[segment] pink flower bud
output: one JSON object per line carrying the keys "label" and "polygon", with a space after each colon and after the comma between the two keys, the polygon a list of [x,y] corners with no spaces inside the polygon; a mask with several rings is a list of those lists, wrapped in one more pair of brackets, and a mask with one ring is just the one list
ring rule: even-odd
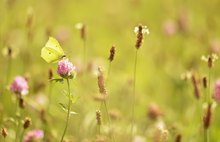
{"label": "pink flower bud", "polygon": [[67,78],[65,77],[69,77],[73,74],[70,74],[75,70],[75,66],[70,62],[69,61],[68,59],[64,59],[58,62],[58,64],[57,73],[62,77]]}
{"label": "pink flower bud", "polygon": [[10,84],[10,89],[13,93],[18,94],[26,95],[28,92],[28,87],[29,89],[28,84],[25,78],[21,76],[16,76],[11,85]]}
{"label": "pink flower bud", "polygon": [[220,80],[217,80],[215,83],[215,89],[214,87],[215,91],[214,89],[214,95],[213,96],[215,100],[219,103],[220,103]]}
{"label": "pink flower bud", "polygon": [[24,142],[31,142],[42,139],[44,136],[44,132],[41,130],[36,129],[36,130],[29,131],[25,136],[24,138]]}

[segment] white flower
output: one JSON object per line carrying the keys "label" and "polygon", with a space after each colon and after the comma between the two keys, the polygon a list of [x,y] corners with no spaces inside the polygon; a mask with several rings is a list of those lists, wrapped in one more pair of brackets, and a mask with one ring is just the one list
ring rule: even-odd
{"label": "white flower", "polygon": [[[148,28],[146,27],[148,26],[142,26],[142,32],[141,30],[142,34],[146,34],[144,33],[149,34],[150,33]],[[139,26],[138,26],[134,28],[134,32],[137,34],[139,31]]]}

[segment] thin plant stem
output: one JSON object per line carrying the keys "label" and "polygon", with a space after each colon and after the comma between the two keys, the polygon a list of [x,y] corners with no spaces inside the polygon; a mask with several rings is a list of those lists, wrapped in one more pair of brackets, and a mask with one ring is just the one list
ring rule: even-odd
{"label": "thin plant stem", "polygon": [[20,115],[19,100],[17,96],[16,100],[17,98],[16,103],[16,115],[19,115],[15,117],[17,117],[17,124],[16,131],[15,142],[17,142],[19,133],[20,123],[21,123],[20,120],[21,116]]}
{"label": "thin plant stem", "polygon": [[[107,101],[105,99],[101,102],[100,107],[100,111],[104,103],[104,107],[107,115],[109,126],[110,131],[111,129],[111,125],[112,127],[111,122],[111,121],[108,109]],[[111,61],[109,61],[109,64],[107,74],[106,84],[107,86],[109,75],[110,77],[111,67]],[[115,142],[115,138],[113,133],[111,136],[113,141],[114,142]]]}
{"label": "thin plant stem", "polygon": [[47,110],[48,113],[50,113],[51,97],[52,89],[52,84],[53,83],[49,82],[49,91],[48,89],[49,100]]}
{"label": "thin plant stem", "polygon": [[83,60],[84,68],[84,72],[86,69],[86,41],[87,40],[83,39]]}
{"label": "thin plant stem", "polygon": [[101,135],[101,127],[102,126],[98,125],[98,134]]}
{"label": "thin plant stem", "polygon": [[209,142],[209,138],[208,129],[205,129],[204,132],[204,142]]}
{"label": "thin plant stem", "polygon": [[23,140],[23,136],[24,136],[25,129],[23,129],[20,137],[20,142],[24,141]]}
{"label": "thin plant stem", "polygon": [[[103,101],[105,108],[105,110],[107,115],[110,131],[112,127],[111,126],[111,121],[108,109],[107,102],[106,100]],[[113,133],[111,136],[113,141],[114,142],[115,142],[115,138]]]}
{"label": "thin plant stem", "polygon": [[69,120],[70,114],[71,102],[71,98],[70,94],[71,96],[70,92],[70,88],[69,79],[65,79],[67,80],[68,90],[69,103],[68,104],[68,109],[66,121],[65,128],[63,134],[61,138],[61,141],[59,142],[63,142],[64,137],[66,132]]}
{"label": "thin plant stem", "polygon": [[[208,92],[206,96],[206,101],[207,103],[211,103],[211,68],[209,68],[208,71]],[[204,128],[204,142],[209,142],[209,130],[208,129],[210,128]]]}
{"label": "thin plant stem", "polygon": [[209,75],[208,80],[208,96],[209,94],[208,99],[208,103],[211,103],[211,69],[210,67],[208,71],[209,73],[208,77]]}
{"label": "thin plant stem", "polygon": [[109,76],[110,78],[111,68],[111,61],[109,61],[108,69],[106,81],[106,86],[108,84]]}
{"label": "thin plant stem", "polygon": [[133,77],[133,92],[132,96],[133,94],[132,99],[132,117],[131,122],[132,120],[131,125],[131,130],[130,141],[132,141],[133,133],[134,122],[135,120],[134,121],[135,117],[134,119],[135,111],[135,107],[134,109],[135,105],[136,93],[135,95],[136,91],[135,93],[136,85],[136,73],[137,61],[138,53],[138,49],[136,49],[135,58],[134,66],[134,70],[133,74],[134,72]]}
{"label": "thin plant stem", "polygon": [[8,60],[8,64],[6,72],[7,72],[6,75],[7,73],[6,78],[6,86],[9,82],[11,71],[11,57],[9,57]]}

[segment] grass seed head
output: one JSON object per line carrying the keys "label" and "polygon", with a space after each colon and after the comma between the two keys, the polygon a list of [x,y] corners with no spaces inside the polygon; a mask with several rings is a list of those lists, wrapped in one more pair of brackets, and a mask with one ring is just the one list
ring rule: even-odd
{"label": "grass seed head", "polygon": [[1,133],[4,138],[6,138],[8,134],[8,132],[6,128],[2,128]]}
{"label": "grass seed head", "polygon": [[31,123],[32,123],[31,118],[27,117],[26,117],[23,124],[23,128],[26,129],[30,127]]}
{"label": "grass seed head", "polygon": [[109,58],[110,63],[111,62],[113,61],[115,56],[115,50],[116,52],[115,47],[114,45],[113,45],[110,50],[110,54],[108,60]]}
{"label": "grass seed head", "polygon": [[135,45],[136,49],[139,49],[141,47],[144,37],[145,32],[147,34],[149,34],[149,29],[145,26],[140,25],[137,27],[135,27],[134,32],[136,33],[137,37],[136,44]]}
{"label": "grass seed head", "polygon": [[99,67],[98,69],[98,83],[99,91],[101,95],[106,96],[107,94],[105,86],[105,81],[103,73]]}
{"label": "grass seed head", "polygon": [[98,110],[97,109],[96,114],[97,125],[101,125],[102,121],[101,123],[101,112],[102,111]]}
{"label": "grass seed head", "polygon": [[207,110],[203,118],[203,125],[205,129],[208,129],[210,126],[212,114],[212,103],[209,103],[207,109]]}

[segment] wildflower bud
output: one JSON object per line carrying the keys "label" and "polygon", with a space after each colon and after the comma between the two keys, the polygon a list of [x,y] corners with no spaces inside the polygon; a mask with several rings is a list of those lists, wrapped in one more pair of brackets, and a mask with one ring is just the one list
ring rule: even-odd
{"label": "wildflower bud", "polygon": [[203,87],[206,88],[207,88],[207,78],[205,77],[203,77]]}
{"label": "wildflower bud", "polygon": [[138,25],[140,26],[134,28],[136,29],[134,30],[137,35],[137,38],[135,46],[137,50],[138,49],[141,47],[143,40],[144,35],[145,33],[149,34],[149,28],[148,30],[146,26]]}
{"label": "wildflower bud", "polygon": [[192,76],[192,81],[194,88],[194,94],[197,99],[201,98],[200,97],[200,93],[197,79],[196,78],[194,73]]}
{"label": "wildflower bud", "polygon": [[220,103],[220,80],[217,80],[215,83],[215,85],[213,97],[215,100],[216,101],[219,103]]}
{"label": "wildflower bud", "polygon": [[75,70],[75,66],[70,62],[69,61],[68,59],[64,59],[58,62],[58,64],[57,72],[61,77],[66,78],[73,78],[72,72]]}
{"label": "wildflower bud", "polygon": [[24,137],[24,142],[40,141],[44,141],[42,140],[44,137],[44,131],[39,129],[36,129],[28,132],[27,133]]}
{"label": "wildflower bud", "polygon": [[84,41],[86,38],[86,26],[83,24],[80,31],[81,35],[81,37]]}
{"label": "wildflower bud", "polygon": [[218,59],[218,56],[215,54],[211,54],[207,56],[202,56],[201,59],[206,62],[207,62],[209,68],[212,68],[214,66],[214,62]]}
{"label": "wildflower bud", "polygon": [[96,116],[97,124],[100,125],[101,125],[101,113],[98,109],[96,112]]}
{"label": "wildflower bud", "polygon": [[181,142],[182,138],[181,134],[177,134],[176,139],[175,137],[175,142]]}
{"label": "wildflower bud", "polygon": [[99,71],[98,78],[98,85],[100,94],[104,95],[103,96],[107,95],[107,93],[105,87],[105,82],[103,73],[99,67],[98,69],[98,73]]}
{"label": "wildflower bud", "polygon": [[8,48],[8,56],[11,57],[12,55],[12,50],[9,46]]}
{"label": "wildflower bud", "polygon": [[3,56],[10,58],[13,58],[15,55],[13,51],[11,46],[9,45],[8,45],[4,48],[3,48],[2,52]]}
{"label": "wildflower bud", "polygon": [[75,25],[76,29],[80,30],[80,35],[83,40],[87,39],[86,38],[86,28],[85,24],[81,23],[78,23]]}
{"label": "wildflower bud", "polygon": [[207,108],[207,112],[205,114],[203,118],[203,125],[205,129],[208,129],[210,125],[211,121],[212,112],[211,108],[212,110],[212,105],[213,104],[209,103]]}
{"label": "wildflower bud", "polygon": [[168,131],[165,127],[163,123],[164,122],[159,122],[156,127],[156,129],[154,135],[154,141],[157,142],[163,142],[167,140],[169,132]]}
{"label": "wildflower bud", "polygon": [[28,28],[32,28],[31,27],[33,24],[33,8],[31,7],[29,7],[27,11],[27,18],[26,25]]}
{"label": "wildflower bud", "polygon": [[28,87],[29,89],[28,84],[25,78],[21,76],[16,76],[11,85],[10,84],[10,89],[13,93],[17,94],[26,95],[28,92]]}
{"label": "wildflower bud", "polygon": [[2,128],[1,133],[4,138],[6,138],[8,134],[8,132],[6,128]]}
{"label": "wildflower bud", "polygon": [[151,103],[148,108],[148,116],[149,118],[154,120],[158,118],[161,114],[160,108],[156,105],[158,104],[152,103]]}
{"label": "wildflower bud", "polygon": [[48,76],[48,77],[50,81],[53,77],[53,73],[52,69],[49,69]]}
{"label": "wildflower bud", "polygon": [[31,118],[27,117],[26,117],[24,121],[23,128],[26,129],[29,127],[30,127],[31,123]]}
{"label": "wildflower bud", "polygon": [[163,31],[166,35],[170,36],[174,35],[177,31],[177,29],[176,22],[172,20],[168,20],[164,22],[163,27]]}
{"label": "wildflower bud", "polygon": [[23,98],[21,96],[19,99],[19,106],[20,108],[24,108],[25,107],[25,103]]}
{"label": "wildflower bud", "polygon": [[114,58],[115,54],[115,46],[112,46],[111,50],[110,48],[110,54],[109,58],[108,58],[110,62],[112,62]]}
{"label": "wildflower bud", "polygon": [[40,112],[40,116],[41,120],[43,123],[47,123],[46,117],[45,114],[45,110],[43,108]]}
{"label": "wildflower bud", "polygon": [[213,61],[211,56],[209,56],[208,59],[208,67],[211,68],[212,68],[213,64]]}

